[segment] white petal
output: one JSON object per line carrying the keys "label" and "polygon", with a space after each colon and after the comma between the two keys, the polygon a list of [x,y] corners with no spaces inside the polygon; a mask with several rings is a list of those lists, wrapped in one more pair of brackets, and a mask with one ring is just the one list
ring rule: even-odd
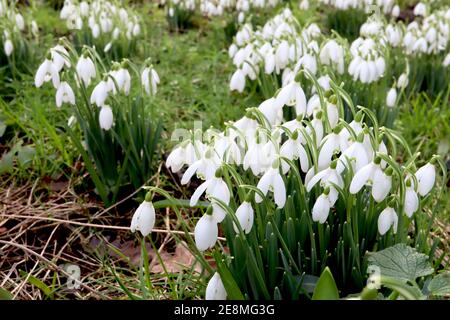
{"label": "white petal", "polygon": [[362,187],[366,184],[369,179],[373,175],[374,167],[375,166],[373,163],[369,163],[358,171],[353,178],[351,183],[350,186],[349,190],[351,194],[355,194],[360,191]]}

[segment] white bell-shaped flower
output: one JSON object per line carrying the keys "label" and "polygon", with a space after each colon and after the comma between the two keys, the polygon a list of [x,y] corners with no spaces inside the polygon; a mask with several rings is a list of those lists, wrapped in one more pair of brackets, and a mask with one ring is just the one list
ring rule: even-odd
{"label": "white bell-shaped flower", "polygon": [[135,212],[133,216],[130,228],[132,232],[139,230],[144,237],[150,234],[154,226],[155,222],[155,210],[152,202],[147,201],[143,201]]}
{"label": "white bell-shaped flower", "polygon": [[14,47],[12,41],[10,39],[6,39],[6,41],[4,43],[4,51],[6,55],[6,56],[10,56],[14,49]]}
{"label": "white bell-shaped flower", "polygon": [[[238,208],[235,213],[240,225],[242,229],[246,234],[250,233],[251,230],[254,222],[254,211],[252,207],[250,202],[246,201],[244,201]],[[236,233],[240,231],[234,222],[233,226]]]}
{"label": "white bell-shaped flower", "polygon": [[107,105],[103,105],[105,106],[102,106],[99,115],[99,123],[101,128],[105,130],[110,130],[113,124],[113,113],[111,107]]}
{"label": "white bell-shaped flower", "polygon": [[244,72],[240,69],[237,69],[233,75],[232,76],[230,82],[230,90],[233,91],[237,91],[241,93],[244,91],[245,85],[246,79],[245,81],[245,76]]}
{"label": "white bell-shaped flower", "polygon": [[68,83],[64,81],[65,82],[61,82],[56,92],[56,98],[55,96],[56,101],[56,105],[59,109],[63,103],[68,103],[72,105],[76,104],[75,103],[75,97],[74,93],[72,89]]}
{"label": "white bell-shaped flower", "polygon": [[291,106],[295,106],[296,111],[297,115],[305,115],[306,113],[307,102],[305,94],[299,83],[292,81],[281,89],[275,99],[275,107],[282,107],[285,105]]}
{"label": "white bell-shaped flower", "polygon": [[160,79],[158,74],[155,69],[151,67],[146,67],[143,71],[141,75],[141,81],[145,90],[147,94],[151,95],[155,95],[157,91],[157,87],[160,82]]}
{"label": "white bell-shaped flower", "polygon": [[383,210],[380,214],[378,220],[378,230],[381,236],[382,235],[383,235],[392,227],[394,234],[397,232],[398,218],[397,214],[393,208],[389,206]]}
{"label": "white bell-shaped flower", "polygon": [[395,106],[397,98],[397,92],[395,88],[391,88],[388,92],[386,99],[386,105],[391,108]]}
{"label": "white bell-shaped flower", "polygon": [[60,83],[60,79],[59,74],[57,69],[51,60],[47,59],[45,59],[45,60],[39,67],[36,73],[35,78],[35,86],[38,88],[42,86],[44,82],[52,81],[53,86],[57,89]]}
{"label": "white bell-shaped flower", "polygon": [[312,217],[313,221],[318,222],[322,224],[327,220],[331,206],[332,206],[329,198],[329,194],[323,193],[317,198],[312,210]]}
{"label": "white bell-shaped flower", "polygon": [[66,65],[69,69],[71,65],[69,58],[69,54],[67,50],[61,45],[56,45],[56,46],[50,49],[50,50],[52,61],[58,72]]}
{"label": "white bell-shaped flower", "polygon": [[[283,144],[280,149],[280,155],[290,160],[295,160],[300,159],[300,167],[303,172],[307,172],[309,168],[309,160],[306,151],[303,146],[299,137],[298,131],[295,131],[292,136],[292,137],[287,140]],[[282,159],[281,161],[282,169],[283,174],[285,174],[289,171],[290,167],[288,163]]]}
{"label": "white bell-shaped flower", "polygon": [[418,169],[415,175],[417,179],[418,183],[418,192],[421,196],[425,196],[430,192],[433,187],[435,183],[436,175],[436,169],[433,163],[428,163]]}
{"label": "white bell-shaped flower", "polygon": [[409,179],[406,183],[405,199],[404,206],[404,212],[410,219],[414,213],[418,210],[419,206],[419,199],[414,187]]}
{"label": "white bell-shaped flower", "polygon": [[194,235],[196,246],[200,251],[204,251],[210,248],[214,247],[218,237],[218,228],[217,223],[213,216],[207,213],[200,218],[195,227],[194,231]]}
{"label": "white bell-shaped flower", "polygon": [[[266,195],[269,190],[273,192],[275,202],[279,208],[283,208],[285,204],[286,200],[286,188],[282,177],[279,172],[278,163],[274,163],[270,169],[262,176],[257,185],[257,188],[261,191],[263,195]],[[257,203],[261,203],[263,199],[261,197],[257,192],[255,195],[255,200]]]}
{"label": "white bell-shaped flower", "polygon": [[226,300],[227,296],[227,293],[224,286],[220,276],[219,273],[215,272],[213,276],[209,281],[206,289],[205,298],[207,300]]}
{"label": "white bell-shaped flower", "polygon": [[191,164],[185,172],[181,180],[181,184],[187,184],[191,179],[195,173],[199,178],[206,180],[213,178],[218,167],[219,169],[220,161],[212,149],[208,149],[200,159]]}
{"label": "white bell-shaped flower", "polygon": [[82,55],[79,59],[76,66],[76,71],[80,79],[82,80],[86,87],[90,85],[91,79],[96,77],[96,70],[95,66],[93,62],[89,56],[84,56]]}
{"label": "white bell-shaped flower", "polygon": [[103,106],[105,103],[107,96],[108,98],[108,93],[110,89],[107,82],[103,80],[96,85],[91,94],[90,101],[91,104],[95,104],[99,107]]}
{"label": "white bell-shaped flower", "polygon": [[203,193],[206,193],[207,198],[209,198],[212,203],[213,212],[213,216],[218,223],[222,222],[226,215],[226,211],[214,200],[216,199],[221,201],[228,205],[230,200],[230,192],[228,187],[221,177],[221,173],[216,171],[216,176],[211,179],[207,180],[200,185],[193,194],[190,200],[190,206],[195,206]]}

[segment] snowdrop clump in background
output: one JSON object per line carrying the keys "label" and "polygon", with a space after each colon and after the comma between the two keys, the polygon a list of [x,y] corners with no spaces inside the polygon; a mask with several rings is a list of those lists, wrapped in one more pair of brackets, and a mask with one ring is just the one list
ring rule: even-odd
{"label": "snowdrop clump in background", "polygon": [[115,42],[121,39],[132,40],[138,37],[141,33],[141,24],[139,16],[131,11],[110,1],[105,0],[83,1],[79,1],[65,0],[64,5],[61,10],[60,14],[60,18],[66,21],[68,28],[72,30],[77,30],[88,29],[95,43],[97,39],[102,38],[106,39],[106,43],[103,48],[105,52],[109,51]]}
{"label": "snowdrop clump in background", "polygon": [[[132,78],[127,66],[128,61],[126,59],[121,63],[112,62],[112,69],[101,74],[99,70],[99,66],[95,64],[95,60],[88,47],[84,48],[83,53],[79,56],[72,57],[68,50],[61,44],[59,44],[50,49],[46,58],[39,67],[35,76],[35,85],[38,89],[46,82],[51,81],[56,91],[55,99],[57,108],[60,108],[63,104],[76,105],[77,99],[84,91],[79,89],[82,85],[86,89],[92,88],[90,95],[88,99],[91,105],[95,105],[100,108],[99,117],[99,124],[102,129],[106,130],[110,130],[114,123],[114,119],[113,110],[108,102],[108,97],[118,94],[129,95],[130,91]],[[149,95],[155,95],[157,91],[157,87],[160,81],[157,73],[151,64],[147,63],[138,78],[145,93]],[[70,79],[75,79],[75,86],[69,84]],[[77,62],[72,66],[71,57]],[[61,39],[61,43],[65,42]]]}
{"label": "snowdrop clump in background", "polygon": [[38,36],[39,29],[36,22],[23,15],[23,10],[19,10],[16,6],[15,2],[12,2],[4,0],[0,0],[0,24],[2,28],[1,38],[5,55],[9,57],[13,52],[19,41],[24,41],[26,33],[34,37]]}

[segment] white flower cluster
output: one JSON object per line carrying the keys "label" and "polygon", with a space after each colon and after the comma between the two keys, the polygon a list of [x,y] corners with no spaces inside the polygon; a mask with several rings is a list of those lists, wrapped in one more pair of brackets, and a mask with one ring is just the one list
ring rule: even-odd
{"label": "white flower cluster", "polygon": [[319,27],[313,23],[304,28],[300,31],[296,20],[292,13],[289,9],[284,9],[282,12],[271,19],[261,28],[259,28],[255,31],[250,24],[244,24],[236,34],[234,42],[229,48],[229,56],[233,59],[233,63],[237,69],[231,78],[230,85],[230,89],[241,92],[245,89],[246,77],[253,81],[257,79],[261,70],[266,74],[278,74],[282,73],[283,84],[287,83],[293,74],[302,68],[309,70],[314,75],[317,71],[317,62],[316,57],[319,52],[319,45],[317,40],[321,34]]}
{"label": "white flower cluster", "polygon": [[69,29],[78,30],[88,27],[94,39],[104,36],[110,40],[105,46],[104,50],[107,51],[111,48],[113,41],[123,37],[129,40],[138,37],[141,33],[141,28],[139,16],[131,11],[106,0],[81,1],[71,0],[65,0],[64,5],[60,13],[60,18],[66,22]]}
{"label": "white flower cluster", "polygon": [[39,29],[36,22],[34,20],[30,21],[26,20],[19,10],[16,7],[15,2],[12,2],[4,0],[0,0],[0,23],[2,31],[2,35],[3,49],[6,56],[10,56],[14,50],[14,41],[16,37],[21,38],[23,33],[28,29],[34,37],[38,37]]}
{"label": "white flower cluster", "polygon": [[169,0],[166,4],[168,8],[168,16],[173,17],[176,9],[190,12],[194,12],[196,8],[196,1],[194,0]]}
{"label": "white flower cluster", "polygon": [[[317,185],[321,186],[322,194],[317,198],[312,211],[312,220],[323,224],[338,200],[344,194],[370,193],[375,202],[381,203],[387,198],[386,207],[379,215],[378,224],[379,233],[383,235],[392,227],[395,234],[397,227],[398,214],[406,214],[409,218],[419,208],[419,196],[426,196],[434,186],[436,171],[434,164],[429,163],[415,172],[412,165],[402,169],[402,173],[394,179],[394,171],[400,167],[389,153],[383,139],[384,129],[369,127],[363,122],[364,112],[359,110],[351,124],[344,121],[337,105],[337,96],[322,97],[315,95],[308,100],[299,83],[292,81],[279,91],[278,95],[265,101],[257,108],[249,109],[244,117],[227,125],[224,132],[210,130],[205,141],[193,138],[177,145],[167,158],[166,165],[175,173],[188,166],[181,179],[181,184],[187,184],[194,175],[205,181],[196,189],[190,200],[191,207],[195,205],[204,193],[211,204],[210,210],[198,222],[195,229],[195,240],[199,251],[207,250],[215,245],[218,233],[217,224],[222,222],[227,213],[226,208],[229,204],[233,191],[222,176],[223,164],[232,165],[239,172],[245,171],[255,179],[245,179],[244,184],[252,184],[252,180],[257,181],[254,201],[260,204],[269,192],[273,194],[273,200],[278,208],[283,208],[286,202],[286,191],[285,178],[292,168],[290,161],[299,161],[299,170],[306,174],[303,182],[308,193]],[[253,224],[254,214],[249,193],[246,200],[236,209],[236,216],[244,233],[249,233]],[[283,117],[283,109],[294,107],[297,118],[286,121]],[[395,202],[390,198],[403,199],[403,212],[395,212]],[[405,197],[401,197],[402,184],[406,187]],[[364,190],[365,185],[372,187]]]}
{"label": "white flower cluster", "polygon": [[266,75],[282,73],[282,85],[288,83],[299,70],[305,69],[314,75],[320,70],[320,82],[328,89],[327,82],[329,69],[336,74],[343,75],[346,69],[346,59],[350,60],[347,71],[349,75],[363,83],[371,83],[377,81],[384,76],[386,65],[384,43],[375,39],[367,37],[361,37],[357,39],[348,47],[345,42],[338,39],[324,37],[316,24],[311,24],[299,31],[298,23],[288,8],[270,20],[261,28],[255,31],[247,24],[242,27],[236,35],[234,43],[229,47],[229,54],[237,68],[230,81],[230,90],[243,91],[245,87],[246,79],[255,80],[262,69]]}
{"label": "white flower cluster", "polygon": [[[273,8],[281,1],[277,0],[196,0],[169,0],[168,3],[169,11],[169,15],[173,16],[175,6],[188,11],[194,11],[198,8],[203,15],[208,17],[221,16],[225,14],[226,12],[237,13],[239,22],[243,23],[246,13],[254,9]],[[163,4],[166,4],[165,0]]]}
{"label": "white flower cluster", "polygon": [[363,36],[369,36],[380,39],[379,41],[387,42],[390,46],[403,48],[405,53],[409,55],[424,53],[429,54],[436,54],[446,50],[449,44],[450,20],[450,8],[438,10],[428,16],[424,17],[422,21],[414,21],[405,26],[401,23],[392,22],[388,24],[381,19],[370,19],[361,26],[360,34]]}
{"label": "white flower cluster", "polygon": [[365,12],[370,13],[374,13],[379,10],[385,14],[389,14],[395,17],[399,16],[400,12],[400,8],[395,0],[319,0],[320,3],[331,6],[339,10],[359,9]]}
{"label": "white flower cluster", "polygon": [[[51,81],[56,90],[55,101],[58,108],[65,103],[75,106],[76,100],[76,96],[68,81],[61,80],[62,75],[74,79],[78,88],[84,86],[86,90],[97,79],[97,83],[90,94],[90,103],[100,108],[99,119],[100,127],[105,130],[109,130],[113,125],[113,113],[111,107],[106,104],[109,95],[115,95],[120,92],[127,96],[130,92],[132,78],[127,68],[125,67],[126,63],[113,63],[112,70],[105,73],[100,81],[97,76],[99,75],[98,68],[86,50],[80,57],[76,57],[77,61],[74,69],[70,59],[70,54],[64,46],[60,44],[51,48],[47,57],[37,70],[35,77],[35,85],[38,89],[46,82]],[[146,66],[142,71],[140,78],[141,84],[146,93],[150,95],[156,94],[157,86],[160,81],[159,76],[152,66]],[[64,73],[63,68],[68,69]]]}

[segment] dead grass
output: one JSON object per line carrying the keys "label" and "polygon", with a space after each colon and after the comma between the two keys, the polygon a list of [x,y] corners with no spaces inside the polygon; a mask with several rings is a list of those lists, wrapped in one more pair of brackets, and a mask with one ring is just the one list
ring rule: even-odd
{"label": "dead grass", "polygon": [[[124,212],[121,205],[132,198],[133,194],[110,208],[103,209],[100,204],[85,195],[79,195],[74,192],[72,182],[61,183],[56,187],[38,180],[21,186],[12,185],[0,186],[0,287],[10,292],[13,298],[30,300],[41,299],[115,299],[128,298],[115,277],[120,279],[135,296],[142,295],[138,286],[138,267],[142,262],[140,245],[129,231],[129,224],[132,212]],[[149,244],[147,248],[152,282],[158,287],[153,298],[169,298],[167,273],[178,274],[187,271],[200,274],[200,270],[195,264],[195,259],[179,238],[184,232],[176,230],[176,221],[172,219],[170,210],[166,209],[161,223],[163,227],[154,229],[155,241],[158,245],[158,256]],[[69,290],[65,284],[69,276],[65,264],[75,264],[81,267],[81,284],[79,290]],[[161,264],[159,258],[165,262]]]}

